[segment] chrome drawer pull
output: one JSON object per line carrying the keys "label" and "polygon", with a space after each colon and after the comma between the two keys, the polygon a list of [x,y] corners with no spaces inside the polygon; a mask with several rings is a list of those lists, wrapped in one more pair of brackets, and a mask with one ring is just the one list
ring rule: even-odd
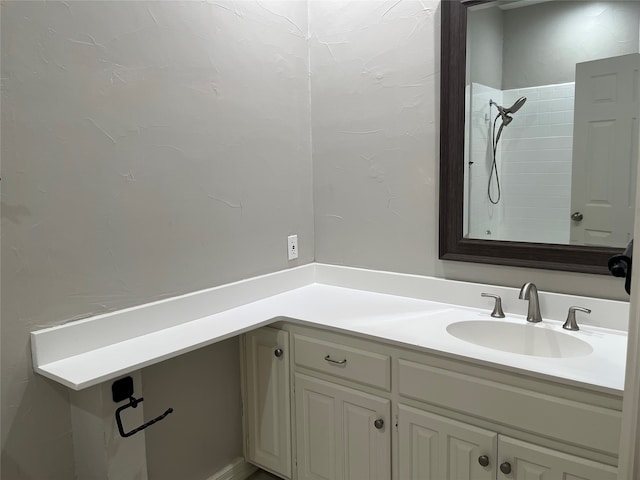
{"label": "chrome drawer pull", "polygon": [[331,359],[330,355],[326,355],[324,358],[326,361],[335,364],[342,365],[346,364],[347,360],[348,359],[346,359],[339,361],[332,359]]}

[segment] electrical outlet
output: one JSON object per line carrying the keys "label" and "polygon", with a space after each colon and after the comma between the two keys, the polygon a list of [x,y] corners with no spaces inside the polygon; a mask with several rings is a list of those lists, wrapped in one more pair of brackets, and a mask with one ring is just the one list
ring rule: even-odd
{"label": "electrical outlet", "polygon": [[288,237],[288,260],[293,260],[298,258],[298,240],[297,235],[291,235],[289,236]]}

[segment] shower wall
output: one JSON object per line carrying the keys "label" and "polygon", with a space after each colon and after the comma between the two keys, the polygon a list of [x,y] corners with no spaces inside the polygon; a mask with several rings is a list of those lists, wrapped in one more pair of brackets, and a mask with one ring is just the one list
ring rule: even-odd
{"label": "shower wall", "polygon": [[[466,163],[465,174],[468,178],[468,202],[467,206],[468,234],[469,238],[490,239],[497,239],[501,223],[501,205],[494,205],[489,201],[487,190],[492,161],[491,140],[491,130],[496,110],[489,108],[490,99],[499,104],[503,104],[503,91],[477,83],[471,83],[471,96],[469,120],[469,158]],[[497,165],[499,170],[502,164],[498,155]]]}
{"label": "shower wall", "polygon": [[[551,243],[569,243],[571,188],[571,173],[573,126],[574,83],[561,84],[499,91],[477,84],[472,85],[472,144],[471,158],[474,163],[470,168],[469,233],[472,238],[488,238],[506,240]],[[499,103],[509,107],[521,96],[528,98],[526,104],[514,115],[512,123],[504,129],[498,148],[497,159],[503,198],[498,205],[488,209],[487,186],[491,156],[489,124],[479,112],[488,111],[488,93]],[[497,113],[494,107],[491,112],[491,124]],[[480,134],[485,131],[485,140]],[[502,103],[496,99],[502,97]]]}

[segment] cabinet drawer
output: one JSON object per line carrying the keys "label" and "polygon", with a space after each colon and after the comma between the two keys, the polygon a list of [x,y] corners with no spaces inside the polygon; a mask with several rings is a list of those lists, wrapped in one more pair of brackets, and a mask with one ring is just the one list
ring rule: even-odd
{"label": "cabinet drawer", "polygon": [[295,364],[331,375],[385,390],[390,391],[391,380],[390,367],[391,362],[389,356],[372,352],[333,342],[313,338],[298,334],[294,335],[295,354]]}
{"label": "cabinet drawer", "polygon": [[621,412],[536,392],[517,387],[406,360],[398,359],[399,395],[419,401],[444,407],[529,432],[617,456],[621,424]]}

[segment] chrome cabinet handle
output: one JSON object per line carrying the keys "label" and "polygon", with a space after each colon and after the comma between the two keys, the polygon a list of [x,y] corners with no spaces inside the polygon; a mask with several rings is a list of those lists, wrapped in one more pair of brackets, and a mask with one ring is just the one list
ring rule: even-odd
{"label": "chrome cabinet handle", "polygon": [[374,420],[374,427],[379,430],[383,428],[384,424],[384,420],[381,418]]}
{"label": "chrome cabinet handle", "polygon": [[344,359],[340,361],[335,360],[330,357],[330,355],[326,355],[324,358],[326,361],[335,364],[342,365],[346,364],[347,360],[348,359]]}
{"label": "chrome cabinet handle", "polygon": [[499,467],[501,472],[506,475],[510,473],[511,473],[512,469],[511,464],[508,462],[504,462]]}
{"label": "chrome cabinet handle", "polygon": [[583,214],[580,212],[577,211],[571,214],[571,220],[576,221],[578,222],[583,220]]}
{"label": "chrome cabinet handle", "polygon": [[489,458],[487,455],[483,455],[478,458],[478,462],[481,466],[486,467],[489,465]]}
{"label": "chrome cabinet handle", "polygon": [[280,348],[276,348],[274,351],[274,355],[279,358],[282,357],[283,353],[283,350]]}

